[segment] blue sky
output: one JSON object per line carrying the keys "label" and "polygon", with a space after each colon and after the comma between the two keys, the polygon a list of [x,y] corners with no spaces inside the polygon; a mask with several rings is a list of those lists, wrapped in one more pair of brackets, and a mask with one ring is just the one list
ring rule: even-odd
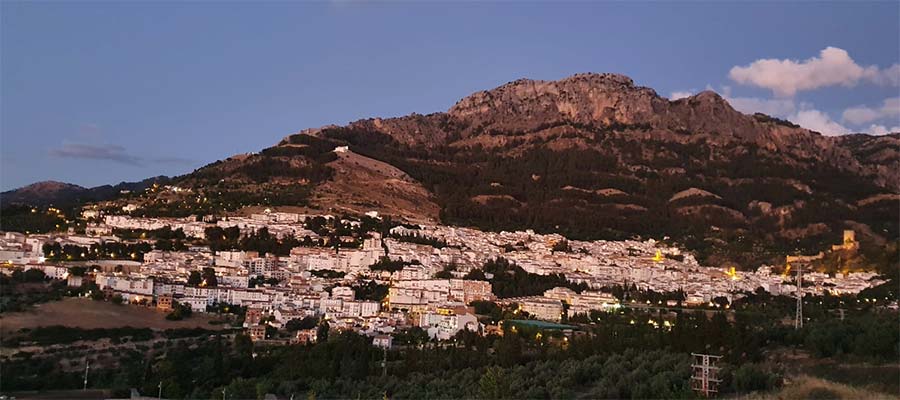
{"label": "blue sky", "polygon": [[485,3],[359,3],[338,1],[325,3],[248,3],[226,2],[155,3],[11,2],[0,2],[0,187],[5,190],[48,178],[90,186],[164,174],[177,175],[233,154],[262,149],[299,130],[332,123],[343,124],[360,118],[444,111],[463,96],[519,78],[557,79],[579,72],[620,72],[670,98],[710,88],[722,94],[744,111],[764,110],[829,134],[864,131],[879,133],[900,126],[898,91],[900,52],[900,2],[747,3],[687,2],[681,3],[557,2]]}

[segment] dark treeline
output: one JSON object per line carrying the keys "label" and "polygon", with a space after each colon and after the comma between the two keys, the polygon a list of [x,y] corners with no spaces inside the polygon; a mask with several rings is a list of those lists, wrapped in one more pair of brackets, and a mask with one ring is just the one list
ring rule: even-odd
{"label": "dark treeline", "polygon": [[67,344],[82,340],[97,340],[103,338],[109,338],[117,341],[123,338],[128,337],[136,341],[150,340],[154,335],[152,330],[148,328],[133,328],[129,327],[109,329],[100,328],[94,329],[84,329],[53,325],[55,326],[37,327],[27,332],[24,336],[14,337],[3,342],[5,346],[15,347],[21,344],[29,342],[44,346],[55,344]]}
{"label": "dark treeline", "polygon": [[270,233],[267,228],[262,228],[246,235],[242,236],[238,227],[220,228],[222,227],[212,227],[206,228],[205,233],[206,238],[211,250],[216,251],[230,250],[255,251],[262,255],[269,254],[281,256],[287,256],[292,248],[302,246],[312,246],[320,244],[308,237],[301,240],[290,236],[280,238]]}
{"label": "dark treeline", "polygon": [[318,270],[313,270],[309,271],[311,275],[321,278],[328,279],[339,279],[345,277],[346,273],[342,271],[338,271],[327,269],[322,269]]}
{"label": "dark treeline", "polygon": [[147,239],[176,240],[185,240],[186,236],[181,228],[173,230],[169,225],[161,228],[153,230],[139,229],[125,229],[117,228],[113,229],[113,234],[118,237],[124,240]]}
{"label": "dark treeline", "polygon": [[[255,251],[261,254],[271,254],[281,256],[289,255],[291,249],[295,247],[319,247],[356,248],[360,247],[363,239],[373,232],[386,233],[396,225],[390,218],[379,219],[366,216],[359,218],[350,217],[327,219],[321,216],[317,216],[304,221],[304,227],[322,237],[314,238],[307,236],[300,239],[293,237],[277,237],[269,232],[267,228],[263,228],[242,236],[239,227],[222,228],[217,226],[209,227],[205,229],[206,240],[212,251],[231,250]],[[341,240],[349,236],[350,240]]]}
{"label": "dark treeline", "polygon": [[201,178],[205,175],[197,175],[202,183],[195,181],[178,181],[179,185],[194,188],[195,193],[182,195],[179,199],[174,201],[164,196],[158,196],[154,193],[142,193],[138,196],[143,200],[140,208],[132,212],[131,216],[142,217],[177,217],[181,218],[191,216],[218,215],[225,211],[234,211],[246,206],[301,206],[308,205],[310,189],[307,185],[288,185],[276,183],[259,183],[250,188],[245,184],[232,182],[206,181]]}
{"label": "dark treeline", "polygon": [[[59,213],[43,208],[34,208],[30,206],[18,205],[5,205],[0,210],[0,231],[5,231],[27,233],[43,233],[64,230],[71,225],[67,221],[66,213]],[[75,213],[71,210],[67,210],[71,214]]]}
{"label": "dark treeline", "polygon": [[411,265],[418,264],[418,262],[414,261],[409,262],[400,260],[393,260],[388,257],[384,256],[377,261],[373,264],[368,267],[373,271],[386,271],[391,273],[396,272],[401,270],[405,267]]}
{"label": "dark treeline", "polygon": [[[473,269],[463,279],[482,280],[487,280],[491,282],[493,293],[500,298],[540,295],[545,291],[557,287],[566,287],[579,292],[587,289],[587,284],[570,282],[562,274],[553,274],[543,275],[530,273],[518,266],[501,257],[487,262],[481,269]],[[493,274],[489,280],[485,274]]]}
{"label": "dark treeline", "polygon": [[0,274],[0,313],[24,311],[32,305],[61,299],[67,287],[66,282],[59,280],[49,280],[43,271],[34,268],[24,271],[20,268],[16,268],[9,274]]}
{"label": "dark treeline", "polygon": [[[98,300],[105,299],[104,292],[100,290],[94,281],[88,279],[79,287],[69,287],[65,279],[49,279],[42,270],[34,268],[27,270],[20,268],[14,268],[10,274],[0,274],[0,313],[26,311],[30,306],[40,303],[59,300],[67,296],[83,296]],[[88,270],[88,267],[77,266],[69,268],[69,274],[73,276],[84,276]]]}
{"label": "dark treeline", "polygon": [[352,287],[354,291],[357,300],[368,300],[380,302],[386,298],[388,294],[389,286],[375,282],[374,280],[369,280],[368,282],[362,283],[358,283]]}
{"label": "dark treeline", "polygon": [[49,260],[56,261],[70,261],[103,260],[113,259],[137,261],[143,261],[144,254],[153,250],[154,245],[148,242],[124,243],[107,241],[99,244],[92,244],[89,246],[83,246],[67,244],[63,246],[57,242],[49,243],[44,244],[43,249],[44,256]]}
{"label": "dark treeline", "polygon": [[186,243],[188,239],[181,228],[173,230],[170,227],[166,226],[161,228],[153,230],[135,229],[121,229],[117,228],[112,231],[114,235],[124,240],[155,240],[153,247],[157,250],[168,251],[184,251],[188,247]]}
{"label": "dark treeline", "polygon": [[213,331],[200,328],[181,328],[158,331],[148,328],[135,328],[131,327],[86,329],[54,325],[30,329],[3,341],[5,346],[16,347],[26,344],[30,345],[34,344],[44,346],[56,344],[68,344],[80,341],[90,341],[102,339],[109,339],[114,343],[122,343],[125,339],[133,341],[146,341],[158,336],[169,339],[197,336],[213,333]]}
{"label": "dark treeline", "polygon": [[447,247],[448,245],[445,241],[427,236],[423,235],[411,234],[413,235],[392,235],[391,237],[400,241],[403,242],[426,245],[441,249]]}

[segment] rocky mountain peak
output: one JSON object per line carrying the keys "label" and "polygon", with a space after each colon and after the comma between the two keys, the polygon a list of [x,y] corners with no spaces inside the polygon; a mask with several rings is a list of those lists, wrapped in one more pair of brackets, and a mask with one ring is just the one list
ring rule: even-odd
{"label": "rocky mountain peak", "polygon": [[720,95],[716,92],[711,90],[705,90],[687,98],[699,102],[713,103],[724,104],[728,104],[726,100]]}
{"label": "rocky mountain peak", "polygon": [[460,100],[447,112],[450,116],[474,124],[502,130],[527,130],[547,121],[568,121],[587,124],[629,123],[641,120],[665,106],[666,100],[660,97],[651,89],[634,85],[633,80],[624,75],[605,73],[586,73],[575,75],[556,81],[520,79],[490,90],[477,92]]}
{"label": "rocky mountain peak", "polygon": [[[555,81],[518,79],[492,89],[476,92],[460,100],[445,113],[357,121],[351,125],[354,129],[379,132],[409,146],[437,147],[446,145],[512,149],[514,143],[525,143],[526,147],[536,143],[545,143],[552,149],[597,147],[596,139],[605,135],[617,135],[630,140],[645,140],[685,143],[701,140],[731,148],[750,145],[775,153],[792,154],[785,160],[828,160],[856,172],[871,168],[862,166],[844,147],[834,145],[834,140],[811,132],[792,123],[763,115],[746,115],[736,110],[719,94],[709,90],[673,102],[660,96],[652,89],[636,85],[632,79],[624,75],[609,73],[580,73]],[[881,183],[886,180],[885,174],[877,172],[875,181]]]}

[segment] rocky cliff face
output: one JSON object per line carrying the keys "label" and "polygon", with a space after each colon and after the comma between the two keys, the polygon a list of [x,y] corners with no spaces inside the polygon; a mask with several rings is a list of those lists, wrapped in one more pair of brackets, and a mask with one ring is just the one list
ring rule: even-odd
{"label": "rocky cliff face", "polygon": [[848,135],[832,138],[838,147],[848,150],[856,160],[866,168],[866,173],[871,174],[878,183],[888,188],[894,193],[900,193],[900,133],[893,133],[885,136],[853,135]]}
{"label": "rocky cliff face", "polygon": [[558,81],[540,81],[521,79],[488,91],[478,92],[459,101],[447,112],[450,116],[463,120],[473,125],[487,125],[508,130],[526,130],[533,129],[548,121],[563,120],[585,124],[611,124],[616,122],[625,124],[647,122],[664,114],[669,103],[657,95],[652,89],[635,86],[631,79],[622,75],[610,74],[580,74]]}
{"label": "rocky cliff face", "polygon": [[564,136],[571,140],[556,140],[550,145],[556,147],[592,147],[585,139],[600,130],[634,139],[687,143],[704,142],[723,149],[743,151],[745,146],[753,146],[779,157],[787,164],[798,166],[811,161],[828,163],[856,174],[870,177],[877,185],[886,186],[896,182],[895,170],[870,158],[859,158],[848,146],[863,141],[889,154],[880,156],[882,160],[898,153],[896,146],[883,139],[870,141],[861,136],[854,140],[823,136],[787,122],[762,115],[745,115],[735,110],[718,94],[708,91],[674,102],[658,96],[652,89],[638,86],[628,77],[616,74],[579,74],[557,81],[517,80],[491,90],[478,92],[460,100],[448,112],[387,119],[367,119],[350,124],[347,128],[382,133],[407,146],[431,148],[447,145],[461,147],[478,145],[490,148],[509,147],[511,142],[542,142],[541,138]]}

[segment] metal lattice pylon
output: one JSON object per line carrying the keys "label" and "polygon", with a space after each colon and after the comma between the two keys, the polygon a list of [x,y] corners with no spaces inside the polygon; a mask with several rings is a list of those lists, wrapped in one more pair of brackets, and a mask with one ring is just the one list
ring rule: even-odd
{"label": "metal lattice pylon", "polygon": [[694,360],[692,366],[693,374],[691,380],[691,389],[708,398],[718,392],[718,388],[721,381],[718,377],[719,368],[717,366],[718,361],[722,356],[692,353]]}
{"label": "metal lattice pylon", "polygon": [[795,320],[795,329],[800,329],[803,325],[803,319],[802,302],[803,298],[802,281],[802,263],[798,263],[797,274],[797,296]]}

